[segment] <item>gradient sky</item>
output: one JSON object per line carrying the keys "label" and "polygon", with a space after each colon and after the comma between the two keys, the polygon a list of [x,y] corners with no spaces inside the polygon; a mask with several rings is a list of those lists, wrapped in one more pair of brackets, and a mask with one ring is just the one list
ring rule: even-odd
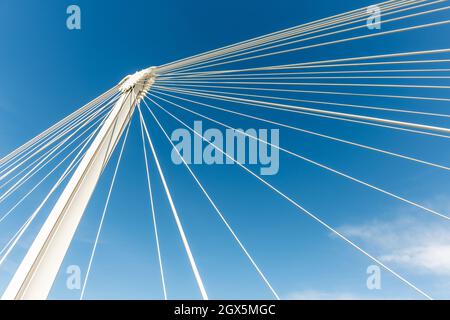
{"label": "gradient sky", "polygon": [[[0,153],[4,155],[114,85],[126,75],[149,66],[162,64],[236,42],[368,5],[375,1],[335,1],[329,0],[264,2],[253,0],[205,1],[158,0],[102,1],[24,1],[0,0]],[[366,270],[373,262],[336,237],[237,166],[194,166],[194,170],[221,210],[282,298],[370,298],[421,299],[420,295],[387,272],[382,271],[382,290],[366,289]],[[428,213],[285,154],[280,154],[280,172],[267,180],[356,242],[435,298],[450,298],[450,229],[447,222]],[[161,299],[162,295],[148,196],[138,121],[135,116],[97,252],[86,293],[88,299],[122,298]],[[170,159],[170,146],[149,116],[147,122],[209,296],[215,299],[271,299],[271,295],[184,167],[173,165]],[[294,132],[280,128],[280,142],[282,146],[441,212],[450,213],[449,175],[447,171],[422,165]],[[448,140],[350,124],[278,112],[260,111],[259,115],[275,120],[446,165],[450,164],[450,151]],[[154,164],[150,163],[169,299],[196,299],[200,297]],[[449,26],[387,37],[380,40],[366,41],[298,53],[296,62],[384,53],[444,48],[450,47]],[[67,255],[50,297],[57,299],[78,299],[80,291],[66,289],[66,267],[77,264],[85,272],[116,158],[116,153],[100,182]],[[448,103],[400,100],[372,101],[366,98],[331,97],[327,101],[378,105],[448,113]],[[43,219],[45,214],[37,222],[8,262],[0,271],[0,291],[3,290]],[[38,202],[37,196],[6,222],[0,225],[0,244],[4,245]],[[269,129],[276,127],[211,111],[203,111],[210,116],[236,127]],[[82,11],[82,30],[71,31],[66,28],[66,7],[71,4],[78,4]],[[448,120],[425,117],[395,115],[397,119],[449,126]],[[450,91],[404,90],[401,95],[448,96]],[[181,126],[157,109],[157,114],[169,132]],[[196,117],[172,108],[176,114],[192,125]],[[237,110],[244,107],[223,103],[216,103]],[[365,114],[389,117],[393,114],[368,112]],[[448,11],[436,16],[441,20],[448,18]],[[419,18],[416,23],[427,23],[427,18]],[[204,127],[218,127],[205,121]]]}

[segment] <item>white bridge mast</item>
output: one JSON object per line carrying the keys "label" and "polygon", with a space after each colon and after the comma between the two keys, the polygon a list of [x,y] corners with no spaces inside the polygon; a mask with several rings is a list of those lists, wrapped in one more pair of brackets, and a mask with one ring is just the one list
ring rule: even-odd
{"label": "white bridge mast", "polygon": [[98,181],[134,111],[136,105],[154,82],[156,68],[152,67],[135,73],[124,78],[120,84],[121,95],[112,109],[110,114],[99,131],[59,198],[13,277],[2,297],[7,300],[20,299],[46,299],[50,291],[76,230]]}

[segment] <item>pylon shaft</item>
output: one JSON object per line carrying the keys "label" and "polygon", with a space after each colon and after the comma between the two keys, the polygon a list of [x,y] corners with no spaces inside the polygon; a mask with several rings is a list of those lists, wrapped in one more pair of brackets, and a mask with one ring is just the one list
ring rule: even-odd
{"label": "pylon shaft", "polygon": [[[145,78],[143,82],[142,77],[130,76],[124,79],[122,83],[122,94],[108,116],[62,193],[18,268],[2,297],[7,300],[20,299],[28,299],[39,300],[47,298],[80,221],[102,173],[134,111],[136,105],[154,81],[149,75],[152,69],[146,69],[150,71],[141,72]],[[130,84],[130,79],[135,81]]]}

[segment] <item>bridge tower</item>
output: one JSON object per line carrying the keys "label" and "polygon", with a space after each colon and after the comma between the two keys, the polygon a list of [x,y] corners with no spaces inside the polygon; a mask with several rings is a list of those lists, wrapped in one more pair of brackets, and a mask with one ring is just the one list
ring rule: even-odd
{"label": "bridge tower", "polygon": [[37,300],[46,299],[50,291],[80,221],[101,175],[132,116],[136,106],[155,81],[155,66],[137,72],[126,77],[119,83],[121,94],[93,141],[85,153],[82,159],[53,208],[21,263],[1,299],[12,300],[30,299]]}

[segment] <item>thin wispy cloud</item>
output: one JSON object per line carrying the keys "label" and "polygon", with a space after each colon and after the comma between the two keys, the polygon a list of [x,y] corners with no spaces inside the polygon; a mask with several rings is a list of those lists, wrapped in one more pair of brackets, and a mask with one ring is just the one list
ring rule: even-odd
{"label": "thin wispy cloud", "polygon": [[450,276],[450,228],[446,221],[435,219],[428,220],[409,217],[404,217],[389,221],[374,221],[360,225],[344,226],[339,230],[352,239],[358,239],[363,242],[368,246],[375,248],[379,253],[379,258],[390,265],[406,268],[415,273],[423,273],[436,276]]}
{"label": "thin wispy cloud", "polygon": [[395,253],[385,255],[380,258],[384,261],[402,265],[409,267],[414,270],[420,270],[438,275],[441,274],[450,276],[450,245],[443,245],[431,243],[423,246],[414,246],[393,252]]}

